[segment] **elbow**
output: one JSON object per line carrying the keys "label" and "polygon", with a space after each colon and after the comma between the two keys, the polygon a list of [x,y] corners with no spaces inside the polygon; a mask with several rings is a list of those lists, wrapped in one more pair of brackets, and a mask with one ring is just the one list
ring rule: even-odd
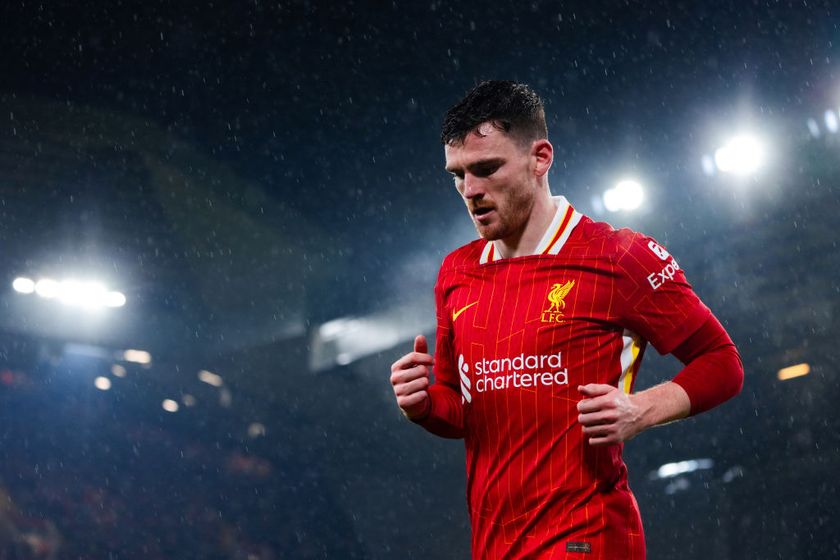
{"label": "elbow", "polygon": [[720,400],[711,406],[717,406],[722,404],[740,394],[744,387],[744,364],[738,351],[734,344],[725,347],[717,358],[720,367],[719,372],[715,379],[718,383],[720,392],[718,398]]}
{"label": "elbow", "polygon": [[691,405],[690,415],[695,415],[718,406],[736,396],[742,391],[744,382],[744,371],[742,361],[738,352],[733,344],[728,344],[700,356],[687,365],[682,372],[675,377],[674,381],[681,385],[689,397]]}
{"label": "elbow", "polygon": [[743,389],[745,373],[744,371],[743,362],[740,355],[733,344],[732,349],[737,359],[737,371],[736,376],[737,380],[736,389],[732,396],[739,394]]}
{"label": "elbow", "polygon": [[743,389],[744,381],[744,371],[742,359],[734,344],[730,344],[723,348],[716,357],[717,364],[716,373],[711,380],[717,385],[718,393],[717,398],[710,398],[711,402],[706,405],[705,409],[713,408],[731,399],[740,394]]}

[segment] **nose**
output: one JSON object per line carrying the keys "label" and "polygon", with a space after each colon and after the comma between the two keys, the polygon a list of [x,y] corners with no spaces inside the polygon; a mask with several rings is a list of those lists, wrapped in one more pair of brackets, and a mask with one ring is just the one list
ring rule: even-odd
{"label": "nose", "polygon": [[478,198],[483,195],[483,190],[481,180],[470,173],[465,173],[463,181],[463,196],[467,199]]}

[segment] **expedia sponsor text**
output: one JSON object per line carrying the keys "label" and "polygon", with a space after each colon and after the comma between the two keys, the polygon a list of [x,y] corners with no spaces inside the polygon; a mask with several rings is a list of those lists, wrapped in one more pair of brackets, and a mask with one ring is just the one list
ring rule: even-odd
{"label": "expedia sponsor text", "polygon": [[675,259],[672,259],[661,271],[648,275],[647,280],[655,291],[657,289],[667,281],[673,279],[676,273],[680,268]]}

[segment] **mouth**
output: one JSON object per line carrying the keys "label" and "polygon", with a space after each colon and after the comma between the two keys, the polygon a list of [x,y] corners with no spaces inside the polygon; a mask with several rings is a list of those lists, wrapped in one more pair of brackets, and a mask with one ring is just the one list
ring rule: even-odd
{"label": "mouth", "polygon": [[491,207],[481,207],[472,209],[471,213],[478,222],[484,222],[488,221],[490,216],[495,209]]}

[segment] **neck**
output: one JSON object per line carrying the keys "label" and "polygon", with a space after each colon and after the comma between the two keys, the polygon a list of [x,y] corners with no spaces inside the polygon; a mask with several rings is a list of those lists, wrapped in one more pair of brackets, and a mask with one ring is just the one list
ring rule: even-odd
{"label": "neck", "polygon": [[499,239],[494,242],[501,258],[508,258],[529,255],[533,254],[553,219],[557,210],[557,206],[551,196],[547,185],[536,198],[528,218],[523,229],[515,235],[504,239]]}

